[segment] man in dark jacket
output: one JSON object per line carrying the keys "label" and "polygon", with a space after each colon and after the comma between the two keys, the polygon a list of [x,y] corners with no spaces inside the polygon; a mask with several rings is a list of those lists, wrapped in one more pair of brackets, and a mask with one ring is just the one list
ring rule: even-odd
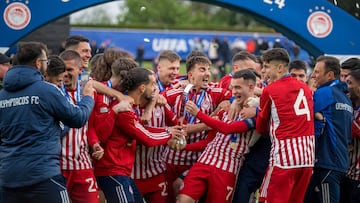
{"label": "man in dark jacket", "polygon": [[317,89],[314,94],[315,132],[315,162],[313,174],[305,198],[305,203],[322,202],[339,202],[340,194],[340,183],[349,167],[349,154],[348,146],[350,142],[352,117],[353,110],[351,102],[347,95],[347,83],[339,81],[340,73],[340,64],[338,59],[330,56],[321,56],[317,59],[314,71],[311,77],[313,78]]}
{"label": "man in dark jacket", "polygon": [[3,79],[5,75],[5,74],[10,67],[11,66],[10,63],[11,59],[4,54],[0,53],[0,90],[2,89],[3,83]]}
{"label": "man in dark jacket", "polygon": [[61,148],[60,141],[61,127],[59,124],[60,121],[66,125],[75,128],[83,126],[87,121],[94,104],[93,97],[93,91],[91,83],[87,84],[83,91],[84,96],[78,106],[70,104],[59,89],[55,86],[49,83],[45,82],[41,73],[45,72],[48,63],[46,46],[38,42],[24,42],[19,44],[18,51],[16,58],[19,65],[15,66],[8,71],[4,79],[4,89],[0,91],[0,136],[1,140],[0,151],[0,185],[2,189],[3,202],[39,202],[43,203],[52,202],[69,202],[67,191],[65,185],[65,180],[60,171],[60,154]]}

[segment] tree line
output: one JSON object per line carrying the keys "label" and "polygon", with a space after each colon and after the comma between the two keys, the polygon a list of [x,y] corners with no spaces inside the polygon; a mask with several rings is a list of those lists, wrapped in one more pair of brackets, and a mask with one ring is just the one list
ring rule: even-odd
{"label": "tree line", "polygon": [[114,21],[105,8],[99,7],[95,9],[90,13],[85,14],[79,18],[74,20],[73,25],[77,26],[104,27],[113,27],[120,28],[124,27],[129,28],[144,28],[167,29],[202,29],[238,31],[275,32],[274,30],[258,22],[252,17],[244,14],[240,12],[212,5],[206,3],[178,0],[126,0],[121,4],[119,4],[120,13]]}

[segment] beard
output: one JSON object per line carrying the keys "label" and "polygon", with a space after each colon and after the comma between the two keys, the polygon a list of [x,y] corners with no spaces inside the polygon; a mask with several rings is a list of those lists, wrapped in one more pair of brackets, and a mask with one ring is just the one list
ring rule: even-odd
{"label": "beard", "polygon": [[144,94],[143,97],[145,100],[149,102],[153,100],[154,98],[153,94],[151,93],[149,94]]}
{"label": "beard", "polygon": [[47,68],[43,66],[41,66],[39,70],[43,76],[45,75]]}

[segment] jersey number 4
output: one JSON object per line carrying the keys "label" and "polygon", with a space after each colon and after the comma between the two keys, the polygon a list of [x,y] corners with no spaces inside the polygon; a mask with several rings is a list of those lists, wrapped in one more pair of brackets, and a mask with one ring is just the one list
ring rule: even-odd
{"label": "jersey number 4", "polygon": [[294,110],[297,116],[306,115],[307,117],[307,121],[310,121],[310,113],[307,101],[307,99],[304,94],[304,90],[302,89],[300,89],[300,90],[297,97],[293,107],[294,107]]}

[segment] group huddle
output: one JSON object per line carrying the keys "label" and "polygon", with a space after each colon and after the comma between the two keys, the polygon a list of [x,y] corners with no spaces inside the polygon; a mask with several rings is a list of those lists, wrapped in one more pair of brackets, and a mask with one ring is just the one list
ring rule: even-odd
{"label": "group huddle", "polygon": [[[175,51],[164,50],[158,55],[155,70],[140,67],[128,52],[115,48],[108,48],[103,53],[92,56],[89,40],[81,36],[70,36],[66,41],[65,50],[58,56],[48,56],[46,46],[38,42],[27,42],[19,43],[18,51],[4,79],[4,89],[0,91],[0,181],[2,202],[82,202],[91,203],[106,202],[110,203],[141,202],[153,203],[222,202],[309,202],[355,202],[359,200],[360,161],[359,124],[357,110],[360,105],[360,70],[347,71],[346,83],[339,80],[341,67],[338,59],[330,56],[319,56],[311,76],[313,84],[307,83],[307,69],[300,60],[291,61],[286,49],[276,48],[267,50],[258,58],[244,50],[233,56],[231,73],[217,82],[211,82],[211,62],[206,54],[195,50],[185,59],[186,74],[183,78],[179,73],[181,58]],[[90,68],[90,76],[85,76],[85,68]]]}

